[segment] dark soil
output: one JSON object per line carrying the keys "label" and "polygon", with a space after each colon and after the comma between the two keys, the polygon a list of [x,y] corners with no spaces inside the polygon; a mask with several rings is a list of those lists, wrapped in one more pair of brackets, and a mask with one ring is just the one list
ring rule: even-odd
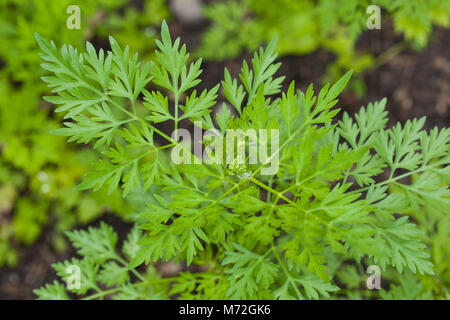
{"label": "dark soil", "polygon": [[[71,258],[75,253],[74,248],[70,247],[63,253],[58,253],[53,249],[52,240],[54,233],[53,229],[49,226],[43,230],[42,235],[32,246],[18,246],[19,256],[19,262],[17,268],[12,268],[4,267],[0,268],[0,300],[9,299],[35,299],[35,295],[31,291],[53,281],[58,280],[56,275],[51,266],[51,264],[59,262]],[[115,215],[111,213],[107,213],[100,218],[88,225],[99,228],[101,221],[113,226],[119,237],[118,247],[120,247],[132,225],[125,223]],[[87,229],[87,225],[81,229]]]}
{"label": "dark soil", "polygon": [[[407,48],[376,69],[366,72],[363,77],[368,88],[367,97],[361,98],[350,92],[344,92],[341,96],[340,107],[351,113],[370,102],[387,96],[391,122],[404,122],[409,119],[426,115],[428,119],[426,127],[447,127],[449,123],[450,85],[450,31],[437,28],[425,51],[416,52]],[[52,248],[50,227],[34,245],[20,248],[20,258],[18,267],[14,269],[4,267],[0,268],[0,299],[34,299],[32,290],[57,278],[49,265],[67,258],[74,252],[73,248],[63,254],[57,254]],[[321,51],[310,55],[301,57],[289,56],[281,58],[283,65],[279,73],[286,75],[285,85],[294,79],[299,88],[304,88],[312,82],[318,88],[327,63],[333,60],[333,56],[326,52]],[[392,27],[388,24],[379,31],[366,32],[358,42],[358,48],[364,51],[370,51],[378,55],[402,40],[393,34]],[[220,63],[204,62],[201,87],[211,87],[222,79],[224,66],[228,68],[232,74],[237,75],[243,59],[249,59],[250,55],[244,55],[240,58]],[[205,27],[204,24],[188,27],[174,21],[169,26],[174,36],[182,36],[183,41],[191,51],[199,41],[201,33]],[[104,219],[118,231],[120,235],[125,235],[130,227],[109,213]],[[175,267],[169,264],[167,274]],[[98,220],[92,225],[99,225]]]}
{"label": "dark soil", "polygon": [[[450,120],[450,30],[437,28],[434,33],[427,48],[419,52],[408,49],[403,51],[372,72],[368,72],[363,76],[368,88],[367,95],[360,104],[366,104],[371,101],[376,101],[387,96],[390,119],[396,121],[404,122],[409,119],[427,116],[426,126],[427,130],[433,127],[448,127]],[[382,43],[386,42],[394,44],[392,30],[385,32],[373,36],[366,34],[361,45],[366,46],[377,54],[386,49]],[[353,105],[358,108],[358,104]]]}

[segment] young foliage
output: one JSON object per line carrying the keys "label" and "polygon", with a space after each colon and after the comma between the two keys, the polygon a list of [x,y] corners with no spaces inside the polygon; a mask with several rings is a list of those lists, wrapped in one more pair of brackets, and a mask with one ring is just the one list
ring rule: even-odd
{"label": "young foliage", "polygon": [[[429,133],[423,130],[424,119],[411,121],[386,129],[385,100],[369,105],[352,118],[346,113],[338,123],[332,121],[339,111],[337,98],[351,77],[350,71],[333,85],[326,85],[316,93],[311,85],[306,92],[296,91],[294,82],[286,92],[281,92],[282,78],[275,75],[281,64],[275,62],[275,41],[256,53],[250,64],[244,61],[238,81],[226,69],[222,86],[227,102],[221,105],[222,113],[216,115],[218,136],[225,137],[227,129],[275,129],[279,131],[279,145],[270,139],[270,156],[253,163],[234,154],[226,163],[199,160],[199,155],[184,146],[188,141],[178,141],[181,120],[188,120],[207,129],[214,128],[210,107],[217,104],[218,85],[198,95],[194,88],[200,81],[200,61],[189,63],[185,46],[180,46],[180,39],[172,40],[167,25],[163,23],[156,58],[149,67],[110,38],[112,51],[89,54],[96,63],[87,62],[86,56],[67,45],[57,51],[56,45],[37,35],[37,40],[43,51],[44,67],[55,75],[43,78],[64,101],[50,98],[70,113],[72,128],[80,124],[81,116],[96,122],[91,132],[65,131],[70,139],[80,142],[88,140],[103,148],[104,157],[80,185],[78,189],[99,189],[106,185],[111,192],[121,187],[125,198],[132,189],[150,195],[146,210],[137,217],[141,233],[132,230],[122,256],[116,252],[117,235],[104,224],[98,229],[71,232],[67,235],[83,258],[79,263],[86,283],[78,293],[97,299],[112,294],[116,298],[168,298],[174,295],[181,298],[216,299],[315,299],[339,295],[339,288],[334,283],[335,268],[349,258],[359,265],[366,262],[379,265],[383,271],[394,268],[400,273],[431,275],[435,272],[427,246],[423,243],[424,234],[406,214],[438,206],[448,211],[450,204],[448,181],[450,129],[434,129]],[[203,271],[195,273],[186,272],[164,279],[150,267],[145,275],[138,273],[137,266],[168,260],[203,266]],[[60,286],[55,284],[35,291],[42,299],[61,294]],[[188,157],[193,163],[175,163],[168,154],[180,149],[189,152]],[[114,116],[117,124],[112,132],[97,129],[108,123],[110,117],[98,112],[99,108]],[[155,127],[161,121],[171,121],[175,130],[172,136]],[[279,170],[269,175],[263,171],[275,158],[279,158]],[[101,78],[87,72],[92,64],[99,66]],[[223,151],[217,147],[208,151],[211,158]],[[151,92],[144,88],[150,83],[159,87]],[[82,97],[84,106],[73,111],[70,106],[79,105]],[[105,72],[108,58],[113,72]],[[236,117],[228,110],[228,105],[236,110]],[[61,273],[61,266],[55,266],[56,271]],[[257,143],[264,144],[257,136]]]}

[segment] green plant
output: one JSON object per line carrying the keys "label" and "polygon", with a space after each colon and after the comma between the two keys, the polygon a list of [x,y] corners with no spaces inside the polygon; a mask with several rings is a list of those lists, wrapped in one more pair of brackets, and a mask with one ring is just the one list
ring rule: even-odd
{"label": "green plant", "polygon": [[[111,51],[95,51],[91,44],[86,43],[86,52],[78,53],[71,45],[58,48],[36,33],[37,41],[42,51],[43,67],[53,74],[42,78],[56,94],[45,99],[67,113],[64,127],[53,131],[74,141],[94,144],[94,148],[104,149],[104,157],[78,187],[78,190],[107,188],[110,192],[122,188],[124,196],[139,187],[149,196],[148,207],[137,219],[138,228],[133,228],[119,252],[118,238],[112,228],[104,224],[97,228],[66,233],[81,257],[53,265],[58,275],[68,281],[67,268],[74,264],[81,269],[81,286],[68,291],[85,298],[147,299],[175,297],[197,299],[292,299],[316,299],[322,297],[380,297],[379,293],[361,288],[365,279],[355,279],[364,265],[377,264],[383,271],[383,276],[392,279],[392,289],[380,295],[386,298],[402,298],[402,291],[395,288],[396,278],[408,283],[434,281],[433,296],[445,297],[448,283],[438,283],[441,276],[431,262],[424,234],[408,216],[413,210],[418,217],[423,210],[449,212],[450,196],[448,188],[450,129],[434,129],[428,133],[423,130],[424,118],[386,128],[385,98],[364,108],[353,118],[346,114],[337,124],[332,121],[339,111],[337,98],[351,77],[350,71],[332,86],[325,85],[316,95],[311,85],[306,92],[296,91],[292,82],[286,92],[281,92],[282,77],[274,76],[281,64],[275,62],[275,41],[256,53],[250,65],[244,61],[240,76],[241,84],[226,70],[222,88],[227,101],[213,118],[209,108],[216,104],[218,86],[198,94],[194,88],[200,81],[200,60],[189,63],[185,46],[180,46],[180,39],[172,40],[164,21],[155,61],[143,64],[126,46],[123,50],[111,36]],[[216,121],[221,139],[229,129],[271,129],[279,131],[279,147],[271,150],[271,155],[255,164],[230,162],[225,163],[175,164],[169,154],[175,150],[191,150],[177,140],[181,120],[200,121],[203,128],[212,129]],[[168,260],[201,266],[202,272],[187,271],[164,279],[154,266],[155,262]],[[65,285],[55,282],[35,291],[40,299],[68,298]],[[263,175],[261,170],[277,155],[280,161],[278,173]],[[156,127],[157,122],[173,122],[175,134],[170,136]],[[407,297],[427,297],[417,289]],[[170,112],[168,95],[173,96],[173,112]],[[158,90],[149,91],[144,88],[151,84],[158,86]],[[217,148],[208,152],[211,157],[222,150]],[[203,143],[209,145],[214,139],[205,139]],[[344,282],[340,289],[334,281]],[[148,268],[138,269],[145,262]]]}
{"label": "green plant", "polygon": [[[389,0],[368,1],[354,0],[347,1],[325,0],[318,1],[306,0],[283,0],[274,2],[269,0],[216,1],[205,9],[205,14],[212,24],[203,35],[202,42],[197,54],[205,59],[218,60],[237,57],[243,50],[251,52],[264,43],[268,42],[277,34],[280,39],[276,50],[283,55],[295,54],[302,55],[311,53],[321,48],[331,52],[336,55],[335,61],[329,65],[324,81],[337,80],[344,70],[353,69],[356,75],[374,66],[376,62],[370,52],[362,52],[356,49],[356,39],[366,28],[366,21],[369,16],[366,11],[370,5],[378,5],[382,10],[381,18],[386,21],[386,17],[391,18],[396,32],[403,35],[404,39],[415,48],[419,49],[426,46],[434,25],[450,26],[450,6],[448,2],[436,0],[429,1]],[[383,21],[381,28],[386,28]]]}

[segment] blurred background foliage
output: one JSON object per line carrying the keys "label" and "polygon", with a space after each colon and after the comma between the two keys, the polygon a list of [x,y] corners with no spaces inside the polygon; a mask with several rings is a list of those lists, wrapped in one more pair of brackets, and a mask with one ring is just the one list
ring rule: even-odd
{"label": "blurred background foliage", "polygon": [[[386,55],[393,54],[406,47],[418,50],[426,48],[435,25],[448,27],[450,22],[450,1],[432,0],[425,1],[401,0],[240,0],[221,1],[167,0],[78,0],[0,0],[0,266],[18,266],[18,248],[34,244],[46,228],[51,228],[53,250],[60,253],[67,247],[62,232],[90,222],[107,212],[116,213],[125,220],[144,203],[145,199],[133,199],[126,203],[118,192],[108,196],[105,191],[78,193],[74,189],[97,156],[90,149],[66,143],[65,138],[49,134],[50,130],[58,127],[62,119],[41,97],[49,92],[41,78],[42,74],[38,50],[33,34],[37,32],[58,45],[68,42],[80,50],[88,39],[97,47],[107,47],[107,37],[112,34],[122,46],[127,44],[144,59],[151,59],[161,20],[177,19],[182,28],[177,31],[183,38],[183,25],[197,25],[199,44],[193,48],[194,55],[209,61],[223,61],[241,57],[278,35],[278,52],[282,55],[308,55],[322,48],[335,56],[320,80],[330,81],[352,68],[356,74],[374,70],[386,56],[374,57],[373,53],[357,50],[358,37],[366,30],[367,6],[375,3],[382,8],[382,21],[391,20],[394,31],[404,39],[395,46],[386,50]],[[430,298],[432,290],[436,297],[445,297],[446,288],[450,287],[450,259],[448,245],[450,241],[450,223],[447,213],[435,208],[409,213],[419,224],[426,233],[426,242],[431,249],[437,276],[405,276],[400,284],[393,274],[391,290],[381,292],[382,298],[397,298],[403,296]],[[347,286],[344,294],[352,298],[360,298],[368,291],[354,290],[365,286],[360,282],[366,273],[360,267],[337,261],[330,269],[339,281]],[[68,30],[66,8],[74,3],[81,8],[81,29]],[[361,96],[367,91],[361,78],[356,77],[351,88]],[[223,65],[217,65],[218,72],[222,73]]]}
{"label": "blurred background foliage", "polygon": [[[276,50],[282,55],[302,55],[311,53],[321,48],[333,53],[336,57],[335,61],[327,66],[327,70],[322,79],[327,82],[338,79],[346,70],[352,69],[354,73],[352,87],[358,94],[365,94],[364,84],[355,76],[379,63],[370,52],[357,52],[356,43],[359,35],[367,29],[366,22],[369,16],[366,9],[371,5],[377,5],[382,9],[381,16],[383,20],[392,19],[395,31],[403,36],[405,41],[413,48],[419,50],[426,46],[434,25],[448,27],[450,22],[450,2],[438,0],[417,1],[413,0],[348,0],[344,1],[328,0],[232,0],[230,1],[213,3],[205,10],[205,14],[212,24],[203,35],[202,44],[197,52],[198,56],[208,59],[219,60],[237,57],[243,50],[252,52],[262,44],[277,36],[279,39]],[[390,50],[395,51],[405,46],[401,44]]]}
{"label": "blurred background foliage", "polygon": [[[143,2],[141,11],[124,0],[76,1],[64,0],[60,1],[44,0],[23,1],[19,0],[0,0],[0,184],[0,265],[16,266],[18,262],[16,246],[20,244],[31,245],[40,235],[44,226],[50,225],[54,228],[53,245],[56,250],[64,250],[65,242],[61,232],[91,221],[107,210],[125,216],[133,211],[133,206],[123,201],[119,193],[108,196],[106,192],[86,193],[75,192],[74,188],[96,157],[94,152],[87,148],[81,150],[74,145],[68,145],[63,137],[52,135],[48,132],[58,127],[61,117],[53,112],[41,97],[49,91],[40,79],[42,72],[38,50],[33,34],[37,32],[59,44],[69,43],[80,49],[84,47],[85,41],[103,42],[112,33],[122,45],[128,44],[149,59],[153,49],[154,37],[162,19],[167,18],[169,13],[164,0],[151,0]],[[77,4],[81,9],[81,29],[68,29],[65,24],[68,17],[66,10],[70,4]]]}

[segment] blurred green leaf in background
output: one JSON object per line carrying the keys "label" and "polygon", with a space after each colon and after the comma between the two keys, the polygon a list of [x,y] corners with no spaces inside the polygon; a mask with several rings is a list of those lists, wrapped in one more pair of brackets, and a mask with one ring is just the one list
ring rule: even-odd
{"label": "blurred green leaf in background", "polygon": [[[57,128],[61,118],[59,114],[51,111],[48,103],[42,101],[42,96],[49,91],[40,79],[41,71],[37,45],[34,38],[34,32],[38,32],[58,43],[70,43],[80,49],[88,39],[100,46],[104,45],[108,33],[113,32],[121,43],[131,43],[133,48],[149,55],[153,51],[155,27],[169,15],[165,0],[148,0],[142,2],[143,11],[126,0],[75,1],[67,0],[58,1],[46,0],[23,1],[19,0],[0,0],[0,230],[0,265],[15,266],[18,261],[16,247],[20,244],[31,245],[41,234],[43,227],[49,224],[55,229],[53,237],[55,249],[63,249],[61,232],[80,224],[88,223],[106,211],[116,212],[124,216],[132,211],[132,206],[124,201],[118,192],[108,196],[104,190],[94,193],[80,193],[73,190],[97,156],[90,150],[66,144],[64,137],[49,134],[49,131]],[[66,11],[69,6],[74,4],[79,5],[81,13],[81,29],[70,29],[65,25],[69,15]]]}

